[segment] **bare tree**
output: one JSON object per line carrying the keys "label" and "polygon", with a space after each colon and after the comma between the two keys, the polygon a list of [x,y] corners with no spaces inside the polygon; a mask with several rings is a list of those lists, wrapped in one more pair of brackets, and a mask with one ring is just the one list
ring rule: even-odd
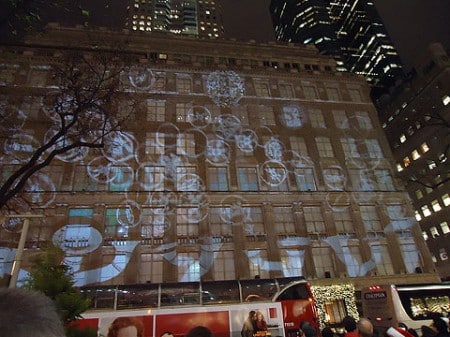
{"label": "bare tree", "polygon": [[[112,132],[119,130],[133,112],[133,103],[125,107],[121,89],[121,75],[124,71],[126,62],[120,57],[118,52],[99,52],[85,53],[72,50],[61,56],[48,69],[49,77],[54,85],[47,85],[43,88],[22,88],[23,95],[15,93],[18,88],[0,87],[0,94],[7,98],[7,102],[0,106],[0,134],[2,138],[4,156],[0,166],[13,163],[14,171],[4,178],[0,190],[0,210],[7,211],[15,210],[17,201],[23,204],[24,189],[31,176],[46,167],[56,158],[64,154],[75,158],[82,151],[89,148],[99,149],[104,147],[105,137]],[[14,104],[14,100],[20,101],[31,94],[40,98],[43,104],[38,118],[30,118]],[[25,130],[34,130],[37,136],[42,128],[46,133],[41,132],[39,144],[23,144],[17,141],[17,135],[26,134]],[[27,156],[21,155],[21,147],[27,147]]]}

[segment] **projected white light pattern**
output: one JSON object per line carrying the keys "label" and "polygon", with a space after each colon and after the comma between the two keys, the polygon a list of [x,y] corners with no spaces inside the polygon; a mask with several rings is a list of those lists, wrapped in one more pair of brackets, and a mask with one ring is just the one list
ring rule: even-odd
{"label": "projected white light pattern", "polygon": [[209,74],[206,82],[207,90],[208,94],[214,103],[221,107],[225,107],[237,105],[239,101],[240,101],[244,94],[244,83],[239,75],[232,71],[216,71]]}
{"label": "projected white light pattern", "polygon": [[[102,247],[103,235],[89,217],[77,225],[67,224],[54,233],[53,242],[65,251],[76,275],[76,286],[97,282],[108,280],[119,275],[129,262],[132,254],[139,242],[125,239],[120,236],[144,223],[143,209],[141,204],[135,201],[142,193],[146,194],[144,205],[153,207],[146,209],[150,214],[154,228],[153,234],[163,236],[180,223],[197,224],[207,219],[210,205],[205,183],[197,173],[189,169],[195,167],[193,163],[204,160],[217,167],[230,166],[231,155],[237,151],[250,155],[258,151],[264,156],[258,155],[258,180],[273,188],[287,182],[288,175],[298,175],[297,169],[313,169],[318,166],[308,155],[291,150],[268,126],[261,126],[254,129],[242,124],[239,116],[228,113],[214,117],[206,106],[194,105],[187,114],[186,119],[192,128],[183,131],[174,123],[161,123],[155,133],[155,138],[141,145],[132,133],[115,131],[108,134],[103,150],[78,149],[59,156],[59,160],[72,163],[86,163],[86,173],[92,181],[113,191],[130,192],[115,213],[118,239],[112,242],[117,257],[111,263],[89,270],[82,270],[83,257]],[[220,250],[221,244],[212,243],[212,237],[199,237],[201,248],[198,259],[189,258],[179,259],[177,252],[178,242],[169,242],[156,247],[152,252],[159,253],[169,262],[180,267],[187,273],[179,279],[193,282],[192,273],[200,277],[208,272],[214,262],[214,252]],[[324,183],[329,192],[324,201],[333,212],[344,212],[350,207],[352,200],[358,202],[355,198],[366,198],[363,193],[350,193],[345,190],[348,185],[346,171],[339,165],[327,165],[323,170]],[[207,81],[208,94],[213,102],[222,107],[237,105],[244,94],[244,81],[234,72],[217,71],[210,74]],[[24,162],[40,146],[40,142],[33,136],[20,129],[27,113],[17,109],[13,130],[15,135],[4,141],[2,163]],[[256,235],[258,230],[249,207],[250,202],[240,195],[228,195],[220,202],[222,206],[221,221],[232,226],[240,226],[246,235]],[[374,268],[375,257],[363,263],[346,248],[348,236],[331,236],[318,239],[332,248],[339,260],[346,265],[348,276],[364,276]],[[28,200],[41,207],[47,207],[55,201],[56,185],[48,175],[39,172],[28,183]],[[285,128],[300,130],[309,122],[308,111],[299,105],[290,103],[283,106],[279,121]],[[279,240],[278,245],[287,249],[288,260],[296,263],[300,270],[304,265],[305,247],[311,244],[310,238],[297,236]],[[372,191],[377,182],[366,177],[365,172],[373,170],[380,164],[382,158],[371,158],[361,155],[346,157],[348,164],[360,169],[362,190]],[[128,79],[134,89],[144,91],[152,90],[155,84],[155,77],[150,69],[136,67],[131,69]],[[266,271],[277,270],[289,277],[291,272],[285,263],[265,260],[258,252],[246,251],[249,261]],[[391,208],[385,212],[393,221],[384,231],[410,230],[416,221],[406,217],[402,210]],[[355,126],[367,121],[354,120],[350,130],[342,129],[342,137],[357,137],[356,141],[361,145],[365,142],[365,133]],[[54,110],[72,106],[71,97],[59,101]],[[56,121],[55,111],[46,110],[48,117]],[[93,112],[93,124],[101,116]],[[49,129],[47,137],[55,133],[54,129]],[[148,153],[147,148],[162,149]],[[182,213],[176,212],[181,208],[187,209]],[[374,197],[374,193],[370,193],[370,202]]]}

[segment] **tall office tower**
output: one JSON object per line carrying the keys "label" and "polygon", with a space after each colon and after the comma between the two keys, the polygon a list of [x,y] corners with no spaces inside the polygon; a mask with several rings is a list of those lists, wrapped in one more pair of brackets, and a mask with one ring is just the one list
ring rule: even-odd
{"label": "tall office tower", "polygon": [[449,174],[450,162],[450,136],[449,132],[450,114],[450,64],[448,54],[440,44],[431,44],[416,64],[410,77],[401,84],[392,89],[389,95],[383,96],[378,102],[379,116],[396,160],[398,173],[406,183],[407,189],[412,199],[416,215],[438,271],[443,279],[450,279],[450,261],[448,257],[450,250],[450,194],[450,178]]}
{"label": "tall office tower", "polygon": [[372,87],[372,95],[377,97],[385,86],[389,86],[402,72],[402,67],[400,59],[388,35],[372,1],[364,0],[341,0],[337,1],[313,0],[271,0],[270,9],[276,37],[280,41],[304,43],[313,43],[322,53],[333,55],[337,61],[338,69],[343,71],[347,70],[354,73],[363,75]]}
{"label": "tall office tower", "polygon": [[135,31],[142,31],[147,32],[151,31],[170,32],[175,34],[179,34],[210,38],[220,38],[224,37],[221,6],[219,2],[206,0],[131,0],[128,9],[128,13],[125,24],[128,29]]}

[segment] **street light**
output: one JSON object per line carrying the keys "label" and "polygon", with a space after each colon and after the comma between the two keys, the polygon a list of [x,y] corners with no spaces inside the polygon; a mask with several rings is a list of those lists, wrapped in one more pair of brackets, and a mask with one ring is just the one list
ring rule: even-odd
{"label": "street light", "polygon": [[15,288],[17,284],[18,276],[20,270],[22,259],[24,249],[26,241],[27,233],[28,233],[29,225],[30,218],[40,218],[44,215],[40,215],[27,213],[28,214],[20,214],[6,215],[6,218],[24,218],[24,220],[19,242],[15,256],[12,268],[11,277],[9,284],[9,288]]}

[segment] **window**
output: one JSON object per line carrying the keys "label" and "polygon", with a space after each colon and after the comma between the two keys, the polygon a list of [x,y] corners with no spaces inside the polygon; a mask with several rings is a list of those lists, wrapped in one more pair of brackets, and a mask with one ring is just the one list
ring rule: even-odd
{"label": "window", "polygon": [[235,280],[236,276],[234,261],[235,260],[234,255],[234,251],[230,250],[222,250],[220,251],[214,252],[213,274],[214,280]]}
{"label": "window", "polygon": [[415,243],[401,243],[400,246],[407,273],[414,273],[416,269],[416,267],[421,266],[420,261],[419,251]]}
{"label": "window", "polygon": [[434,226],[433,225],[430,229],[430,233],[433,238],[439,237],[439,233],[436,227]]}
{"label": "window", "polygon": [[[107,181],[111,178],[110,170],[106,167],[104,167],[100,170],[90,170],[88,166],[75,165],[75,168],[72,191],[96,191],[105,190],[106,185]],[[105,184],[103,186],[98,182],[104,182]]]}
{"label": "window", "polygon": [[34,87],[43,87],[47,84],[47,80],[49,73],[49,66],[31,66],[27,82],[28,85]]}
{"label": "window", "polygon": [[[158,92],[162,92],[165,91],[166,74],[162,72],[156,72],[158,73],[154,73],[155,77],[155,81],[153,85],[153,87],[154,91]],[[163,55],[165,54],[161,54],[159,55]]]}
{"label": "window", "polygon": [[312,168],[295,168],[294,172],[297,185],[299,190],[302,191],[315,191],[316,189],[314,174],[314,172]]}
{"label": "window", "polygon": [[294,98],[295,96],[293,87],[291,84],[287,84],[281,83],[279,85],[280,97],[285,98]]}
{"label": "window", "polygon": [[377,139],[367,139],[366,141],[366,145],[368,153],[369,158],[383,158],[383,154],[381,148]]}
{"label": "window", "polygon": [[241,192],[242,191],[257,191],[258,189],[257,176],[257,172],[256,168],[252,167],[241,167],[239,168],[238,169],[238,179]]}
{"label": "window", "polygon": [[131,187],[134,182],[134,172],[132,168],[128,166],[110,166],[109,169],[109,175],[110,179],[108,181],[108,187],[109,191],[120,191],[118,192],[127,191]]}
{"label": "window", "polygon": [[404,157],[403,160],[404,167],[408,167],[411,163],[410,159],[408,158],[410,157]]}
{"label": "window", "polygon": [[450,205],[450,198],[449,193],[447,193],[443,195],[442,198],[443,203],[445,207],[446,207]]}
{"label": "window", "polygon": [[302,156],[308,156],[308,150],[305,141],[304,137],[290,136],[289,139],[291,150],[297,154],[301,155]]}
{"label": "window", "polygon": [[305,252],[304,250],[288,249],[280,249],[280,256],[282,268],[283,276],[286,277],[290,277],[303,275],[303,269]]}
{"label": "window", "polygon": [[322,278],[329,277],[327,276],[334,277],[335,275],[335,267],[334,256],[330,247],[321,246],[323,247],[312,247],[312,254],[315,270],[317,277]]}
{"label": "window", "polygon": [[138,175],[139,180],[142,187],[147,191],[164,191],[164,185],[165,171],[164,167],[156,166],[143,166],[139,168]]}
{"label": "window", "polygon": [[450,229],[447,221],[445,221],[440,223],[441,230],[444,235],[449,233],[450,231]]}
{"label": "window", "polygon": [[196,167],[190,166],[180,166],[176,168],[176,179],[177,191],[202,191],[203,189],[202,183],[200,179],[196,173]]}
{"label": "window", "polygon": [[420,148],[423,154],[424,153],[425,153],[429,151],[430,149],[428,145],[426,144],[428,143],[422,143],[420,146]]}
{"label": "window", "polygon": [[334,154],[330,139],[327,137],[316,137],[315,139],[318,150],[321,157],[334,157]]}
{"label": "window", "polygon": [[430,238],[429,237],[426,231],[422,231],[422,236],[425,241],[426,241]]}
{"label": "window", "polygon": [[161,239],[165,236],[166,224],[165,209],[161,207],[156,207],[154,208],[145,208],[141,224],[141,237],[145,239],[149,239],[156,238]]}
{"label": "window", "polygon": [[276,224],[275,229],[278,234],[289,233],[295,233],[294,219],[292,207],[273,207],[273,210],[274,224]]}
{"label": "window", "polygon": [[248,235],[264,234],[265,232],[264,225],[264,221],[261,207],[242,207],[244,219],[243,218],[244,226],[244,232]]}
{"label": "window", "polygon": [[441,210],[442,209],[441,205],[440,205],[438,200],[433,200],[431,203],[432,207],[434,212],[437,212]]}
{"label": "window", "polygon": [[353,246],[342,244],[341,243],[341,247],[346,268],[347,274],[349,277],[365,276],[367,270],[361,268],[362,264],[362,260],[360,248],[357,246]]}
{"label": "window", "polygon": [[348,91],[351,101],[356,102],[362,102],[362,99],[360,91],[357,89],[348,89]]}
{"label": "window", "polygon": [[176,212],[177,214],[177,220],[176,218],[177,223],[176,228],[177,236],[180,237],[197,238],[199,234],[199,223],[198,225],[199,217],[198,208],[194,207],[178,207]]}
{"label": "window", "polygon": [[337,128],[342,129],[348,129],[349,127],[349,121],[345,111],[343,110],[332,110],[333,118],[334,118],[334,122]]}
{"label": "window", "polygon": [[403,134],[401,134],[400,137],[400,142],[403,143],[406,141],[406,136]]}
{"label": "window", "polygon": [[185,156],[190,157],[190,158],[195,157],[196,152],[195,151],[195,143],[194,134],[188,133],[179,133],[177,139],[177,154]]}
{"label": "window", "polygon": [[342,147],[344,151],[345,156],[347,159],[352,158],[359,158],[360,156],[357,146],[356,141],[354,138],[341,138],[341,141]]}
{"label": "window", "polygon": [[262,97],[270,97],[269,83],[259,81],[255,81],[254,86],[255,84],[255,91],[257,96]]}
{"label": "window", "polygon": [[165,101],[163,100],[155,100],[149,99],[145,102],[147,102],[147,121],[156,121],[161,122],[165,121]]}
{"label": "window", "polygon": [[398,172],[404,171],[403,170],[403,169],[402,165],[397,163],[396,165],[397,171]]}
{"label": "window", "polygon": [[319,109],[309,109],[309,116],[312,127],[317,128],[326,128],[326,126],[322,111]]}
{"label": "window", "polygon": [[416,190],[415,193],[416,199],[418,199],[418,200],[422,198],[423,198],[423,192],[419,189],[420,190]]}
{"label": "window", "polygon": [[263,249],[258,250],[247,250],[248,260],[249,258],[249,264],[250,278],[260,277],[261,278],[268,278],[270,274],[269,273],[269,268],[265,267],[268,263],[267,258],[267,251]]}
{"label": "window", "polygon": [[189,115],[192,110],[192,104],[190,103],[176,103],[176,121],[179,122],[188,122],[189,120]]}
{"label": "window", "polygon": [[126,218],[126,215],[128,211],[128,208],[110,208],[106,210],[106,215],[105,233],[107,237],[114,238],[124,238],[128,237],[128,232],[129,224],[119,221],[122,217]]}
{"label": "window", "polygon": [[190,77],[182,75],[178,75],[176,80],[177,92],[181,94],[188,94],[192,92],[192,81]]}
{"label": "window", "polygon": [[335,88],[327,87],[326,90],[328,98],[328,100],[335,101],[340,101],[340,97],[338,88]]}
{"label": "window", "polygon": [[415,210],[415,218],[417,221],[421,221],[422,219],[422,217],[419,211]]}
{"label": "window", "polygon": [[185,253],[178,253],[177,259],[178,271],[178,282],[191,282],[200,281],[200,265],[199,254],[196,252],[187,252]]}
{"label": "window", "polygon": [[375,169],[374,171],[375,179],[376,179],[379,190],[386,191],[393,191],[395,190],[394,186],[393,179],[389,170],[385,169]]}
{"label": "window", "polygon": [[307,85],[303,85],[303,89],[304,95],[306,99],[314,100],[318,98],[316,91],[316,88],[313,86]]}
{"label": "window", "polygon": [[228,183],[228,179],[227,168],[225,167],[209,167],[208,170],[208,175],[209,189],[212,191],[227,191],[229,190]]}
{"label": "window", "polygon": [[308,234],[321,233],[325,233],[326,231],[325,226],[325,222],[322,216],[321,209],[321,208],[316,206],[312,206],[310,207],[305,207],[303,208],[304,212],[304,215]]}
{"label": "window", "polygon": [[360,129],[367,130],[373,129],[373,126],[370,118],[367,111],[360,111],[358,112],[357,113],[357,118],[359,126]]}
{"label": "window", "polygon": [[382,244],[374,243],[369,242],[370,247],[372,254],[377,270],[377,275],[393,275],[394,273],[393,264],[389,252],[388,248],[386,244]]}
{"label": "window", "polygon": [[262,126],[269,125],[275,125],[275,118],[273,110],[273,107],[269,106],[261,105],[258,106],[257,118],[259,118],[261,127]]}
{"label": "window", "polygon": [[386,209],[388,214],[391,221],[391,224],[394,231],[399,232],[410,231],[411,223],[411,222],[410,218],[405,215],[404,207],[401,205],[394,205],[392,206],[387,206]]}
{"label": "window", "polygon": [[420,157],[420,155],[418,151],[417,150],[413,150],[411,154],[412,159],[415,160],[419,159]]}
{"label": "window", "polygon": [[209,216],[209,223],[212,237],[219,236],[232,236],[232,225],[231,221],[232,221],[231,209],[228,207],[211,207],[208,212]]}
{"label": "window", "polygon": [[158,156],[164,154],[165,140],[164,134],[162,133],[156,132],[147,132],[146,134],[145,147],[145,154],[148,155],[156,155]]}
{"label": "window", "polygon": [[431,215],[431,212],[428,206],[429,205],[425,205],[421,206],[422,214],[425,216],[423,217],[427,217]]}
{"label": "window", "polygon": [[361,215],[366,231],[369,232],[383,232],[383,231],[380,219],[378,215],[376,206],[362,206],[360,207]]}
{"label": "window", "polygon": [[354,234],[355,230],[353,224],[353,220],[352,220],[349,207],[345,208],[341,207],[338,212],[334,212],[332,213],[333,215],[334,221],[338,234]]}
{"label": "window", "polygon": [[145,253],[140,255],[140,262],[139,273],[140,283],[142,284],[150,282],[153,283],[161,283],[163,280],[163,255],[159,253],[155,254],[151,253]]}
{"label": "window", "polygon": [[343,191],[345,187],[347,182],[347,178],[345,174],[340,166],[331,166],[326,168],[322,170],[323,174],[324,180],[326,186],[329,190],[338,191]]}

